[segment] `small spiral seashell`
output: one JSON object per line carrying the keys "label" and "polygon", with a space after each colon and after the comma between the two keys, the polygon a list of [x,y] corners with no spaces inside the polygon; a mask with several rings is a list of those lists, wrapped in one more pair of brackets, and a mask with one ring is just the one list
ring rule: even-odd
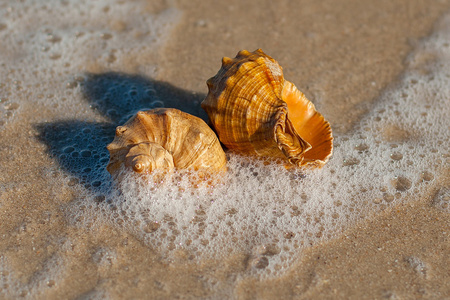
{"label": "small spiral seashell", "polygon": [[157,169],[162,170],[182,169],[199,170],[207,172],[213,172],[225,170],[226,166],[226,156],[215,134],[207,124],[199,118],[176,109],[166,108],[159,108],[146,111],[140,111],[123,125],[116,128],[116,135],[112,143],[107,146],[110,156],[110,160],[107,169],[111,175],[115,175],[123,164],[137,173],[149,173]]}
{"label": "small spiral seashell", "polygon": [[218,135],[220,141],[228,148],[240,153],[287,159],[294,166],[309,166],[322,167],[328,160],[332,153],[333,146],[332,142],[333,138],[330,126],[321,114],[316,111],[314,105],[291,83],[284,79],[282,69],[275,60],[259,49],[253,52],[241,50],[234,59],[225,57],[222,60],[222,66],[218,73],[207,81],[209,91],[207,96],[201,105],[208,114],[211,123]]}

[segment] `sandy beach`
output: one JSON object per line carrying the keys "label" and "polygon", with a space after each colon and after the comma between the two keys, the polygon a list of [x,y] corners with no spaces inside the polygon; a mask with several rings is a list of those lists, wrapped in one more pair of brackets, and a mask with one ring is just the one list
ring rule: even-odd
{"label": "sandy beach", "polygon": [[[450,1],[356,1],[225,1],[55,1],[0,1],[0,299],[430,299],[450,299],[450,166],[449,162],[450,66]],[[160,107],[173,107],[208,120],[200,105],[208,90],[205,82],[220,69],[222,56],[233,57],[242,49],[253,51],[260,48],[280,63],[285,78],[294,83],[330,122],[335,140],[333,157],[321,170],[293,171],[227,153],[229,173],[217,188],[191,188],[185,179],[160,188],[131,179],[117,186],[105,169],[110,156],[105,146],[113,140],[115,128],[139,110]]]}

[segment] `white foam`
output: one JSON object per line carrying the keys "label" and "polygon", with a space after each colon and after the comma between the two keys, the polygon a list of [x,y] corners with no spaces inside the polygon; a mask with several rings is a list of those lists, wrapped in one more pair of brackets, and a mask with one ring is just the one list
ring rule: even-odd
{"label": "white foam", "polygon": [[[432,63],[426,65],[427,73],[412,67],[406,72],[398,85],[384,92],[374,107],[349,134],[335,137],[335,149],[333,157],[323,169],[289,171],[279,165],[266,165],[261,161],[244,158],[229,153],[229,171],[222,183],[212,188],[205,187],[192,188],[182,173],[160,185],[155,185],[152,179],[135,178],[132,174],[125,180],[105,193],[105,201],[94,205],[91,199],[80,201],[71,211],[79,221],[88,219],[86,212],[97,209],[103,217],[107,216],[112,224],[116,224],[132,232],[150,246],[168,255],[178,249],[189,250],[192,259],[206,256],[225,256],[232,252],[245,252],[251,254],[253,271],[268,274],[278,273],[289,266],[290,262],[302,248],[333,237],[351,224],[376,212],[401,202],[414,201],[438,187],[437,179],[444,175],[449,156],[450,74],[450,47],[446,44],[450,37],[450,30],[438,32],[422,43],[410,58],[431,53],[437,59]],[[105,172],[103,181],[109,176]],[[450,22],[450,16],[444,22]]]}
{"label": "white foam", "polygon": [[128,72],[156,76],[157,72],[153,57],[158,57],[161,47],[165,44],[170,32],[180,19],[180,12],[171,6],[155,14],[145,11],[145,2],[137,3],[126,1],[82,1],[65,2],[61,6],[61,1],[55,0],[45,1],[30,0],[26,1],[11,1],[0,8],[0,19],[6,27],[0,30],[1,47],[0,64],[3,76],[0,85],[0,131],[7,122],[11,122],[24,103],[56,109],[61,113],[60,118],[99,119],[89,107],[85,107],[79,83],[84,80],[84,73],[108,71]]}

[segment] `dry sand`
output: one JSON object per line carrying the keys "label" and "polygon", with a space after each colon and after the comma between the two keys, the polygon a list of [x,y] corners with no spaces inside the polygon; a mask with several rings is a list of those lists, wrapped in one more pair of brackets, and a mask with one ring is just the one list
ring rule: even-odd
{"label": "dry sand", "polygon": [[[450,251],[449,244],[450,222],[447,203],[436,205],[438,187],[449,188],[448,157],[446,171],[434,180],[432,191],[411,202],[407,201],[376,212],[333,237],[295,254],[291,268],[274,278],[254,276],[249,272],[248,253],[234,254],[220,260],[211,259],[189,260],[182,250],[167,260],[159,250],[148,245],[128,231],[99,222],[94,226],[77,226],[65,208],[81,195],[77,183],[67,184],[70,177],[61,163],[47,152],[49,147],[37,125],[59,121],[59,109],[72,109],[71,114],[89,121],[106,122],[106,118],[87,105],[70,105],[34,106],[30,97],[71,97],[71,91],[53,92],[66,83],[60,74],[54,74],[54,79],[29,83],[20,81],[20,75],[25,69],[1,73],[0,98],[6,99],[9,89],[20,90],[19,109],[5,105],[0,134],[0,298],[59,299],[94,299],[101,298],[124,299],[225,298],[248,299],[364,299],[446,299],[450,298]],[[439,29],[439,20],[450,8],[450,1],[362,1],[358,0],[306,1],[206,1],[135,1],[144,14],[157,14],[173,7],[181,19],[169,33],[162,50],[146,53],[127,50],[127,41],[117,42],[116,51],[131,51],[128,59],[114,65],[114,53],[90,53],[87,49],[83,63],[68,68],[63,77],[83,72],[100,74],[111,71],[141,74],[161,81],[157,93],[193,102],[200,100],[206,91],[205,80],[218,72],[221,56],[232,56],[239,50],[261,48],[279,61],[284,68],[285,77],[296,84],[327,118],[337,136],[347,133],[375,104],[383,90],[395,87],[407,68],[421,68],[434,58],[421,57],[425,61],[412,63],[406,59],[424,37]],[[0,8],[10,19],[0,20],[0,34],[7,35],[8,44],[0,44],[1,68],[11,70],[13,65],[29,53],[21,47],[30,36],[19,34],[26,29],[18,28],[17,36],[8,35],[11,16],[20,6],[10,10],[7,1],[1,1]],[[98,20],[98,26],[91,29],[99,35],[104,32],[103,23],[118,32],[126,31],[131,24]],[[71,25],[62,20],[46,26],[51,29]],[[386,129],[387,141],[403,133]],[[115,4],[104,5],[104,18],[108,21],[108,13]],[[52,76],[52,68],[48,67],[46,74],[35,73],[36,78]],[[204,113],[187,104],[188,111],[205,117]],[[132,38],[146,40],[134,31]]]}

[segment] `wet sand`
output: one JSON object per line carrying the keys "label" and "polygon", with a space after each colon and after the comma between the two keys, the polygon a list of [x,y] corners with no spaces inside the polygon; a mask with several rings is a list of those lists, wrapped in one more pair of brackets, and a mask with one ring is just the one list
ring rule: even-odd
{"label": "wet sand", "polygon": [[[54,65],[65,58],[54,58],[30,80],[26,69],[16,69],[15,65],[24,66],[23,58],[32,56],[23,46],[34,21],[21,27],[12,21],[20,6],[10,10],[7,3],[1,3],[0,10],[6,13],[5,21],[0,20],[0,34],[9,43],[0,45],[2,117],[0,132],[0,298],[59,299],[100,299],[104,298],[171,299],[175,298],[240,299],[312,299],[333,298],[444,299],[450,297],[449,232],[448,196],[439,194],[449,188],[449,168],[434,179],[428,194],[375,212],[332,237],[296,253],[290,268],[278,276],[258,276],[250,271],[249,253],[239,252],[221,259],[205,258],[193,261],[185,251],[176,251],[170,258],[129,231],[102,221],[100,213],[81,226],[73,216],[71,204],[85,195],[83,180],[89,182],[89,176],[77,178],[51,153],[52,139],[43,134],[43,128],[57,131],[58,122],[76,119],[105,125],[105,131],[115,127],[108,122],[115,121],[113,112],[93,105],[81,91],[73,92],[84,79],[76,79],[77,74],[104,74],[122,72],[154,81],[159,98],[182,100],[187,111],[205,117],[192,103],[199,104],[207,90],[205,80],[218,72],[221,56],[233,56],[239,50],[261,48],[279,61],[288,80],[295,83],[329,120],[336,136],[351,132],[356,123],[371,110],[383,92],[398,85],[406,69],[427,73],[426,65],[434,58],[422,56],[412,62],[409,55],[422,40],[443,25],[438,21],[450,8],[450,1],[350,1],[322,1],[280,2],[261,1],[245,4],[234,1],[211,3],[187,1],[169,2],[135,2],[142,14],[172,16],[170,8],[176,8],[179,19],[171,29],[160,29],[165,40],[163,47],[146,49],[146,33],[133,32],[128,34],[130,18],[124,17],[122,21],[100,21],[90,29],[99,37],[107,28],[141,41],[143,46],[132,52],[124,41],[104,48],[131,51],[120,61],[113,60],[114,52],[86,51],[78,62],[70,62],[60,75],[52,71]],[[39,29],[66,27],[65,20],[56,20]],[[113,4],[104,4],[103,9],[106,20]],[[399,134],[388,130],[386,140],[395,139]],[[50,105],[35,105],[43,98],[48,98]],[[58,54],[58,50],[50,49],[49,55]],[[38,5],[43,12],[49,10]]]}
{"label": "wet sand", "polygon": [[449,281],[449,261],[447,257],[449,252],[448,234],[449,222],[448,213],[435,208],[430,205],[431,198],[427,201],[396,207],[364,222],[343,234],[340,238],[316,246],[304,252],[301,259],[293,266],[291,271],[280,278],[261,283],[255,280],[247,280],[239,285],[238,290],[244,295],[254,295],[258,298],[270,299],[281,298],[312,299],[320,298],[357,299],[369,298],[374,299],[446,299],[450,292]]}

